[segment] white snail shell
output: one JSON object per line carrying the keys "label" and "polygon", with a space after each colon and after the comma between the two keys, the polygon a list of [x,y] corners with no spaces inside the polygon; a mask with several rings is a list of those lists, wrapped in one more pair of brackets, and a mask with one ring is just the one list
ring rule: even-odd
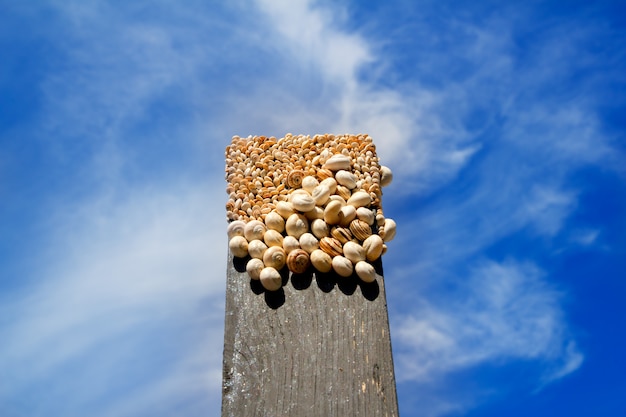
{"label": "white snail shell", "polygon": [[268,247],[274,246],[278,246],[282,247],[284,238],[283,238],[282,234],[275,230],[270,229],[266,231],[264,235],[264,239],[263,239],[265,243]]}
{"label": "white snail shell", "polygon": [[287,255],[283,248],[275,246],[271,246],[273,247],[268,248],[263,255],[263,261],[266,267],[272,267],[278,270],[282,269],[286,263],[286,259]]}
{"label": "white snail shell", "polygon": [[352,173],[344,170],[340,170],[335,174],[335,178],[338,184],[342,185],[349,189],[354,189],[356,186],[356,176]]}
{"label": "white snail shell", "polygon": [[262,260],[256,258],[252,258],[247,262],[246,266],[246,270],[251,279],[255,280],[259,280],[261,271],[265,268],[264,264]]}
{"label": "white snail shell", "polygon": [[280,233],[284,231],[285,224],[285,220],[277,211],[273,211],[268,213],[265,218],[265,222],[267,229],[274,230]]}
{"label": "white snail shell", "polygon": [[321,184],[316,187],[312,191],[311,195],[317,206],[323,206],[328,200],[331,194],[330,188],[325,184]]}
{"label": "white snail shell", "polygon": [[295,213],[295,211],[291,203],[286,201],[280,201],[276,203],[276,207],[275,209],[278,214],[285,219],[287,219],[290,215]]}
{"label": "white snail shell", "polygon": [[256,239],[260,240],[264,238],[263,237],[267,229],[264,223],[258,220],[252,220],[245,224],[244,233],[245,237],[249,242]]}
{"label": "white snail shell", "polygon": [[334,178],[330,177],[321,181],[319,185],[323,185],[327,186],[330,191],[331,195],[335,193],[336,191],[337,186],[337,182]]}
{"label": "white snail shell", "polygon": [[316,205],[316,203],[312,196],[308,194],[297,194],[292,197],[291,202],[293,208],[301,212],[306,212],[310,211],[314,209]]}
{"label": "white snail shell", "polygon": [[364,191],[358,191],[353,193],[351,197],[348,199],[347,204],[356,207],[354,208],[362,207],[366,207],[370,205],[372,200],[370,194]]}
{"label": "white snail shell", "polygon": [[341,207],[339,215],[339,224],[344,227],[347,227],[356,217],[356,209],[354,206],[350,205],[346,205],[346,206]]}
{"label": "white snail shell", "polygon": [[315,206],[314,209],[307,212],[303,213],[308,220],[312,221],[316,219],[323,219],[324,211],[323,207]]}
{"label": "white snail shell", "polygon": [[379,235],[373,234],[363,241],[363,246],[365,250],[366,254],[366,259],[371,262],[376,260],[382,255],[383,247],[383,240]]}
{"label": "white snail shell", "polygon": [[320,239],[323,237],[329,236],[329,231],[328,224],[322,219],[316,219],[311,222],[310,226],[312,234],[317,238]]}
{"label": "white snail shell", "polygon": [[323,273],[329,272],[332,268],[332,259],[330,255],[319,249],[317,249],[310,254],[310,260],[315,269]]}
{"label": "white snail shell", "polygon": [[384,223],[382,231],[383,232],[381,236],[383,238],[384,242],[388,242],[392,240],[395,236],[396,232],[396,225],[395,221],[389,218],[387,218]]}
{"label": "white snail shell", "polygon": [[371,283],[371,282],[375,281],[377,275],[374,266],[369,263],[364,261],[359,261],[361,262],[356,263],[354,267],[356,273],[360,279],[367,283]]}
{"label": "white snail shell", "polygon": [[351,160],[349,157],[342,154],[336,154],[332,156],[324,163],[323,168],[328,169],[332,171],[345,170],[349,169],[351,164]]}
{"label": "white snail shell", "polygon": [[229,248],[232,254],[236,257],[242,258],[248,256],[248,242],[245,237],[241,236],[235,236],[229,240]]}
{"label": "white snail shell", "polygon": [[263,241],[256,239],[252,240],[248,243],[248,252],[252,258],[262,259],[265,252],[268,248],[268,247]]}
{"label": "white snail shell", "polygon": [[289,236],[294,236],[297,240],[303,234],[307,232],[309,228],[309,224],[308,221],[304,215],[298,213],[294,213],[287,219],[286,224],[286,231]]}
{"label": "white snail shell", "polygon": [[300,249],[299,240],[292,236],[285,236],[283,239],[283,248],[287,254],[296,249]]}
{"label": "white snail shell", "polygon": [[307,176],[303,178],[301,187],[310,193],[312,193],[313,189],[320,184],[319,183],[319,182],[315,177],[311,176]]}
{"label": "white snail shell", "polygon": [[342,206],[341,202],[335,200],[331,200],[326,206],[324,210],[324,218],[325,222],[331,225],[338,224],[341,219],[340,218],[339,214],[341,210]]}
{"label": "white snail shell", "polygon": [[381,166],[380,169],[380,176],[381,174],[380,180],[380,184],[383,188],[387,186],[392,182],[393,176],[391,169],[385,166]]}
{"label": "white snail shell", "polygon": [[358,262],[366,260],[366,254],[365,250],[362,246],[355,242],[350,241],[343,244],[343,255],[348,259],[354,264]]}
{"label": "white snail shell", "polygon": [[229,224],[227,230],[229,240],[235,236],[244,236],[244,232],[245,224],[246,223],[241,220],[237,220],[230,223]]}
{"label": "white snail shell", "polygon": [[353,272],[353,265],[351,261],[343,256],[337,255],[332,258],[332,269],[339,275],[343,277],[350,277]]}
{"label": "white snail shell", "polygon": [[369,226],[373,225],[375,221],[375,212],[372,210],[368,208],[364,207],[359,207],[356,211],[357,218],[362,221],[366,222]]}
{"label": "white snail shell", "polygon": [[300,247],[308,253],[312,253],[314,250],[319,249],[319,240],[312,234],[307,232],[301,235],[299,239]]}
{"label": "white snail shell", "polygon": [[282,287],[282,277],[276,269],[272,267],[266,267],[260,272],[260,276],[259,278],[262,285],[266,290],[271,291],[276,291]]}

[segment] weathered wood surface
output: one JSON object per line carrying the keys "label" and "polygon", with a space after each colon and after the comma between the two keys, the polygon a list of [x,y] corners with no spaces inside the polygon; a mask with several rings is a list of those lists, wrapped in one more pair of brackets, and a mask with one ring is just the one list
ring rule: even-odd
{"label": "weathered wood surface", "polygon": [[334,274],[283,275],[284,288],[276,292],[265,292],[259,282],[250,280],[245,270],[245,263],[229,254],[228,262],[223,370],[222,417],[261,416],[265,417],[292,416],[398,416],[398,411],[385,292],[382,278],[371,284],[364,284],[357,278],[342,278]]}

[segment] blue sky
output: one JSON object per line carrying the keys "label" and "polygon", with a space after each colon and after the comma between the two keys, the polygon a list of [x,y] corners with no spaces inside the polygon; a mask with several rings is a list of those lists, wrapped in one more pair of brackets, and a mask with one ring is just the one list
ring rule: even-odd
{"label": "blue sky", "polygon": [[226,258],[224,152],[232,136],[364,132],[372,135],[383,163],[394,170],[394,183],[384,191],[384,212],[398,222],[398,233],[384,258],[391,330],[401,415],[406,416],[617,416],[626,413],[623,318],[626,314],[626,216],[626,13],[620,2],[542,1],[508,2],[413,1],[347,2],[274,0],[211,2],[61,0],[18,2],[0,1],[0,415],[9,417],[215,415],[219,414]]}

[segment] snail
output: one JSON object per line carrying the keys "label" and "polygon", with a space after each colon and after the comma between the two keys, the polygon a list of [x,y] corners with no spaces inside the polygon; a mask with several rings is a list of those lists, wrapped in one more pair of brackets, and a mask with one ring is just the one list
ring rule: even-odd
{"label": "snail", "polygon": [[381,166],[380,169],[380,173],[381,175],[380,180],[380,184],[383,188],[387,186],[392,182],[393,176],[391,169],[385,166]]}
{"label": "snail", "polygon": [[265,251],[263,255],[263,261],[266,267],[272,267],[278,270],[282,269],[285,265],[287,256],[285,251],[282,247],[272,246]]}
{"label": "snail", "polygon": [[284,231],[285,224],[285,220],[277,211],[273,211],[268,213],[265,218],[265,222],[267,229],[274,230],[280,233]]}
{"label": "snail", "polygon": [[265,232],[263,240],[268,247],[275,246],[277,246],[282,247],[284,238],[283,238],[282,234],[275,230],[270,229]]}
{"label": "snail", "polygon": [[369,225],[364,221],[358,219],[354,219],[349,226],[350,230],[354,236],[360,241],[364,241],[366,239],[371,235],[372,235],[372,231]]}
{"label": "snail", "polygon": [[237,220],[230,223],[229,224],[227,230],[229,240],[230,239],[235,236],[244,236],[244,234],[245,222],[244,222],[240,220]]}
{"label": "snail", "polygon": [[245,237],[241,236],[235,236],[229,240],[229,248],[232,254],[236,257],[242,258],[248,256],[248,242]]}
{"label": "snail", "polygon": [[293,208],[301,212],[307,212],[312,210],[316,207],[316,202],[312,196],[308,194],[301,193],[303,194],[298,194],[294,195],[291,201]]}
{"label": "snail", "polygon": [[316,238],[320,239],[323,237],[329,236],[329,229],[328,224],[321,218],[319,219],[316,219],[311,222],[310,225],[311,232]]}
{"label": "snail", "polygon": [[351,164],[351,160],[349,157],[342,154],[336,154],[332,156],[324,163],[323,168],[328,169],[332,171],[345,170],[349,169]]}
{"label": "snail", "polygon": [[258,220],[252,220],[245,225],[244,230],[244,235],[247,240],[250,241],[257,239],[259,240],[262,239],[267,229],[264,223]]}
{"label": "snail", "polygon": [[356,208],[362,207],[366,207],[370,205],[372,201],[370,194],[364,191],[357,191],[348,199],[347,204],[355,207]]}
{"label": "snail", "polygon": [[345,170],[340,170],[336,172],[335,177],[337,183],[345,187],[350,190],[356,188],[356,176],[352,173]]}
{"label": "snail", "polygon": [[283,248],[287,254],[296,249],[300,249],[299,240],[292,236],[285,236],[283,239]]}
{"label": "snail", "polygon": [[359,261],[354,265],[354,269],[356,273],[363,282],[370,283],[375,281],[377,275],[374,266],[364,261]]}
{"label": "snail", "polygon": [[307,232],[309,228],[309,224],[308,221],[304,215],[295,213],[290,215],[286,222],[286,226],[285,226],[287,234],[296,238],[297,240],[303,234]]}
{"label": "snail", "polygon": [[248,252],[251,257],[254,258],[262,259],[265,252],[268,248],[268,247],[262,240],[254,239],[255,240],[251,240],[248,244]]}
{"label": "snail", "polygon": [[365,250],[362,246],[355,242],[350,241],[343,244],[343,255],[348,259],[354,264],[358,262],[366,260],[366,254]]}
{"label": "snail", "polygon": [[302,249],[297,249],[292,251],[288,254],[286,263],[288,267],[291,272],[300,274],[305,272],[311,263],[309,253]]}
{"label": "snail", "polygon": [[252,258],[247,262],[246,266],[246,270],[250,278],[254,280],[259,280],[261,271],[265,268],[264,264],[262,260],[256,258]]}
{"label": "snail", "polygon": [[319,181],[313,176],[307,176],[302,179],[301,187],[307,191],[312,194],[313,189],[319,185]]}
{"label": "snail", "polygon": [[331,256],[327,253],[319,249],[317,249],[310,254],[310,261],[314,268],[320,272],[325,273],[329,272],[332,268],[332,260]]}
{"label": "snail", "polygon": [[332,269],[339,275],[343,277],[350,277],[353,272],[353,265],[351,261],[343,256],[337,255],[332,258]]}
{"label": "snail", "polygon": [[337,256],[343,253],[342,245],[340,241],[334,238],[330,237],[325,237],[319,240],[319,248],[323,251],[332,256]]}
{"label": "snail", "polygon": [[312,234],[307,232],[301,235],[299,239],[300,247],[308,253],[312,253],[314,250],[319,249],[319,240]]}
{"label": "snail", "polygon": [[302,183],[303,178],[305,177],[305,173],[301,170],[293,170],[288,174],[287,179],[287,186],[291,188],[300,188]]}
{"label": "snail", "polygon": [[362,245],[365,250],[366,258],[370,262],[374,261],[379,258],[382,254],[383,250],[383,240],[378,234],[373,234],[364,240]]}
{"label": "snail", "polygon": [[259,276],[260,282],[265,289],[269,291],[276,291],[282,287],[282,277],[279,272],[275,268],[271,267],[266,267],[261,270]]}

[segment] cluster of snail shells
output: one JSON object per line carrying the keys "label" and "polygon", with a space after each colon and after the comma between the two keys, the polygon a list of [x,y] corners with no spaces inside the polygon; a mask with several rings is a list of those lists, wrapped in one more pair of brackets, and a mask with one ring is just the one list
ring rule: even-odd
{"label": "cluster of snail shells", "polygon": [[[391,219],[383,216],[378,202],[374,202],[372,194],[360,189],[355,175],[351,171],[352,159],[344,154],[334,154],[325,161],[317,175],[311,175],[301,170],[294,170],[289,175],[290,190],[286,200],[277,201],[274,208],[261,219],[231,221],[228,226],[229,248],[234,257],[244,258],[250,256],[245,268],[251,279],[260,281],[264,288],[270,291],[279,290],[283,284],[280,272],[285,266],[293,273],[304,273],[310,266],[322,273],[333,271],[343,277],[350,277],[354,273],[365,282],[372,282],[378,277],[373,264],[387,249],[386,243],[394,238],[397,224]],[[392,178],[391,171],[385,167],[380,167],[384,174],[381,186],[387,185]]]}

